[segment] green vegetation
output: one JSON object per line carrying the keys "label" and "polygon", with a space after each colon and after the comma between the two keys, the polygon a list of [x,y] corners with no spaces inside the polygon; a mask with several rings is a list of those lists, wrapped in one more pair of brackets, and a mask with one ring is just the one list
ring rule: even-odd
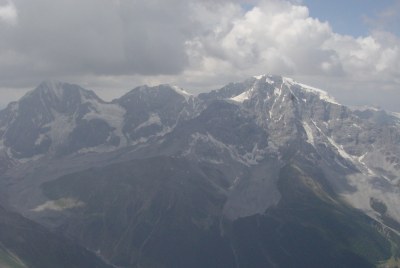
{"label": "green vegetation", "polygon": [[45,183],[42,189],[49,198],[57,200],[64,197],[69,197],[83,201],[86,205],[74,210],[74,216],[64,227],[86,246],[100,248],[116,265],[151,264],[157,259],[158,264],[166,264],[171,267],[231,267],[237,265],[241,267],[268,267],[276,265],[280,267],[374,267],[383,263],[394,264],[397,260],[393,257],[397,254],[389,239],[379,231],[374,221],[361,212],[348,206],[330,191],[319,174],[311,173],[294,165],[289,165],[281,169],[278,185],[282,198],[278,205],[269,209],[263,214],[241,218],[232,222],[228,221],[221,222],[221,212],[224,202],[224,197],[205,181],[198,169],[192,167],[186,162],[165,157],[115,164],[99,169],[92,169],[63,177],[55,181]]}
{"label": "green vegetation", "polygon": [[[349,207],[345,204],[340,202],[339,197],[328,195],[329,189],[323,189],[323,178],[308,177],[307,180],[304,179],[308,174],[295,167],[291,166],[287,166],[282,170],[279,182],[280,191],[283,193],[283,200],[276,209],[270,212],[273,215],[280,218],[283,223],[298,225],[299,230],[303,230],[300,234],[300,240],[303,233],[310,231],[309,236],[314,237],[319,241],[318,245],[315,249],[315,254],[324,254],[323,250],[329,248],[329,251],[334,257],[341,256],[348,261],[362,259],[374,266],[380,262],[391,258],[392,254],[392,247],[390,241],[376,229],[373,220],[357,210]],[[319,187],[310,187],[305,184],[305,181],[313,181]],[[305,243],[309,238],[305,236],[304,241]]]}
{"label": "green vegetation", "polygon": [[14,212],[8,211],[0,206],[0,267],[15,268],[27,267],[32,268],[55,268],[90,267],[102,268],[110,267],[101,260],[94,254],[69,239],[49,231],[43,227],[29,220]]}
{"label": "green vegetation", "polygon": [[400,267],[400,259],[393,257],[392,256],[389,260],[381,262],[376,266],[379,268],[396,268]]}
{"label": "green vegetation", "polygon": [[7,250],[0,248],[0,267],[5,268],[27,268],[27,266],[16,256],[15,255],[8,252],[7,251]]}

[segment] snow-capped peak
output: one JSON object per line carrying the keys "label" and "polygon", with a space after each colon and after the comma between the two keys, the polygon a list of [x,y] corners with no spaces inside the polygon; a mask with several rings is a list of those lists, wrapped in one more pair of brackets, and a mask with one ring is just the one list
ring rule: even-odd
{"label": "snow-capped peak", "polygon": [[94,92],[83,88],[78,85],[66,83],[58,81],[50,80],[46,80],[41,83],[38,87],[33,90],[28,92],[22,99],[26,98],[26,97],[30,98],[35,96],[40,98],[44,103],[51,103],[55,100],[61,101],[65,101],[65,97],[69,99],[68,101],[76,104],[86,102],[93,99],[97,101],[102,101]]}
{"label": "snow-capped peak", "polygon": [[171,88],[177,93],[184,97],[186,100],[192,96],[193,96],[193,95],[189,93],[182,88],[174,85],[171,85]]}
{"label": "snow-capped peak", "polygon": [[330,103],[340,105],[336,100],[325,91],[321,89],[306,85],[298,82],[291,78],[286,77],[282,77],[282,79],[283,83],[284,83],[290,87],[291,86],[296,85],[294,86],[299,86],[303,91],[314,94],[319,96],[320,99]]}
{"label": "snow-capped peak", "polygon": [[317,88],[306,85],[299,83],[297,83],[298,85],[302,87],[302,89],[308,92],[310,92],[319,95],[320,99],[321,99],[327,102],[334,104],[340,105],[336,100],[325,91]]}
{"label": "snow-capped peak", "polygon": [[266,77],[266,74],[263,74],[254,76],[252,77],[258,80],[260,80],[265,77]]}
{"label": "snow-capped peak", "polygon": [[258,80],[266,79],[265,80],[265,82],[270,84],[274,84],[276,82],[274,81],[273,80],[273,76],[271,75],[264,74],[255,76],[252,77]]}
{"label": "snow-capped peak", "polygon": [[190,97],[194,96],[180,87],[174,85],[166,84],[161,84],[157,86],[153,86],[143,85],[138,87],[132,90],[125,95],[128,95],[133,94],[138,91],[144,93],[148,91],[169,90],[171,90],[185,98],[187,101]]}
{"label": "snow-capped peak", "polygon": [[[269,84],[274,90],[275,95],[281,95],[276,93],[277,91],[281,92],[284,85],[291,92],[295,95],[296,91],[297,92],[309,93],[318,96],[318,98],[326,102],[334,104],[341,105],[325,91],[317,88],[300,83],[291,78],[282,76],[278,76],[263,74],[264,75],[253,76],[256,80],[254,85],[242,92],[234,96],[229,98],[231,100],[237,102],[242,103],[246,100],[250,99],[253,94],[253,91],[257,88],[256,84],[263,83]],[[269,86],[266,88],[270,88]]]}

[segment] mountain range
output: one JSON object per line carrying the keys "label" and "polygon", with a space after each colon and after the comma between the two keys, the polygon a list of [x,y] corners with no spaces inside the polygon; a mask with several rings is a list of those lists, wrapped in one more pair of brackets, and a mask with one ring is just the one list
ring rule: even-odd
{"label": "mountain range", "polygon": [[[12,218],[36,228],[42,228],[45,234],[65,243],[54,243],[53,249],[87,256],[96,265],[122,267],[397,267],[400,242],[400,118],[398,114],[373,108],[354,108],[339,104],[324,91],[297,82],[290,78],[272,75],[261,75],[195,96],[176,86],[160,85],[155,87],[141,86],[110,102],[103,101],[93,92],[76,85],[50,81],[44,82],[16,102],[12,102],[0,112],[0,203],[6,219]],[[42,267],[26,251],[12,246],[14,242],[0,235],[0,263],[13,260],[31,267]],[[38,238],[23,238],[26,244],[37,244]],[[88,267],[87,264],[73,264],[77,267]],[[66,261],[61,257],[57,261]]]}

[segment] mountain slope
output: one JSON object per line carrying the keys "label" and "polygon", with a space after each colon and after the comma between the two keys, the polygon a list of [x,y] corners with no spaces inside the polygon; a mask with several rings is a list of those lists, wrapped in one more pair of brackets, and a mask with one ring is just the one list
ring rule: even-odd
{"label": "mountain slope", "polygon": [[133,143],[142,143],[153,136],[161,136],[171,131],[181,119],[185,119],[191,117],[193,113],[196,100],[189,94],[179,88],[168,85],[162,85],[153,87],[142,86],[134,89],[115,101],[114,102],[125,108],[126,112],[124,119],[123,133]]}
{"label": "mountain slope", "polygon": [[[235,267],[271,267],[277,264],[282,267],[373,267],[377,263],[391,258],[391,245],[378,230],[373,220],[337,201],[324,190],[323,181],[314,174],[308,174],[293,163],[280,169],[278,187],[282,196],[277,206],[272,207],[263,212],[232,220],[220,217],[224,212],[224,205],[229,195],[220,170],[206,165],[199,167],[180,158],[159,157],[116,164],[69,175],[43,185],[44,192],[52,201],[67,198],[78,200],[86,205],[74,209],[74,213],[59,228],[88,247],[99,252],[116,265],[131,267]],[[57,212],[47,213],[48,217],[55,216]],[[223,180],[219,185],[214,183]]]}
{"label": "mountain slope", "polygon": [[[138,87],[111,103],[103,102],[89,91],[67,84],[40,86],[26,97],[0,112],[1,155],[0,159],[2,200],[35,221],[71,237],[115,264],[130,267],[291,267],[368,267],[381,264],[391,258],[395,261],[399,254],[400,214],[399,182],[400,176],[400,118],[381,110],[350,108],[339,104],[325,92],[280,76],[263,75],[238,83],[232,83],[218,90],[193,96],[174,86]],[[38,133],[25,148],[10,142],[9,132],[23,125],[33,121],[32,133]],[[22,113],[25,100],[37,93],[42,113]],[[81,97],[73,99],[65,97],[75,90]],[[63,130],[60,135],[53,135],[55,129]],[[46,147],[41,147],[42,141],[48,140]]]}
{"label": "mountain slope", "polygon": [[[246,110],[255,117],[255,122],[261,126],[269,135],[270,148],[277,148],[277,152],[280,158],[288,159],[294,154],[300,153],[306,158],[310,159],[318,166],[324,167],[324,172],[335,191],[343,197],[354,206],[363,210],[375,218],[379,217],[370,205],[371,198],[385,203],[388,208],[385,215],[399,220],[398,211],[398,193],[400,138],[400,122],[398,118],[381,111],[368,110],[364,112],[354,111],[342,105],[338,104],[324,92],[295,82],[291,79],[272,76],[261,76],[251,79],[253,85],[245,89],[242,93],[238,94],[237,89],[238,85],[227,87],[221,90],[222,97],[232,101]],[[219,99],[220,95],[214,93],[215,99]],[[382,187],[375,187],[378,182]]]}
{"label": "mountain slope", "polygon": [[[122,109],[115,106],[111,108],[102,101],[92,92],[75,85],[55,82],[43,82],[34,90],[30,92],[17,102],[9,104],[0,114],[0,137],[2,137],[2,147],[6,149],[8,156],[17,160],[24,161],[42,156],[49,153],[56,154],[63,154],[73,152],[83,148],[96,146],[101,144],[108,145],[118,145],[119,141],[112,133],[116,127],[110,123],[114,118],[112,112],[117,113],[117,118],[123,114]],[[105,111],[108,116],[95,116]]]}
{"label": "mountain slope", "polygon": [[1,267],[30,267],[34,268],[57,267],[111,267],[100,260],[97,256],[85,249],[75,244],[71,241],[60,236],[52,233],[40,226],[14,213],[5,210],[4,208],[0,207],[0,263]]}

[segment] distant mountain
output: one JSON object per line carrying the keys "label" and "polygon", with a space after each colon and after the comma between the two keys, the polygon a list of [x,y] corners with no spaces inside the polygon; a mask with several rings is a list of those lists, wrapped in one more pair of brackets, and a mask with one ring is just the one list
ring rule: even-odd
{"label": "distant mountain", "polygon": [[3,138],[3,144],[8,150],[10,157],[17,159],[27,159],[49,153],[57,154],[69,152],[83,148],[96,146],[96,145],[112,143],[113,141],[112,137],[107,140],[109,134],[113,128],[106,121],[97,119],[96,115],[101,112],[104,104],[93,92],[84,89],[79,86],[56,82],[43,82],[34,90],[25,95],[20,101],[9,104],[0,114],[0,124],[1,134]]}
{"label": "distant mountain", "polygon": [[104,102],[92,92],[75,85],[55,82],[44,82],[17,102],[9,104],[0,114],[0,201],[50,229],[63,234],[118,266],[125,267],[373,267],[377,265],[393,265],[398,262],[400,226],[400,119],[396,114],[371,108],[360,109],[343,106],[323,91],[280,76],[262,75],[209,92],[194,96],[175,86],[163,85],[152,87],[142,86],[111,102]]}

